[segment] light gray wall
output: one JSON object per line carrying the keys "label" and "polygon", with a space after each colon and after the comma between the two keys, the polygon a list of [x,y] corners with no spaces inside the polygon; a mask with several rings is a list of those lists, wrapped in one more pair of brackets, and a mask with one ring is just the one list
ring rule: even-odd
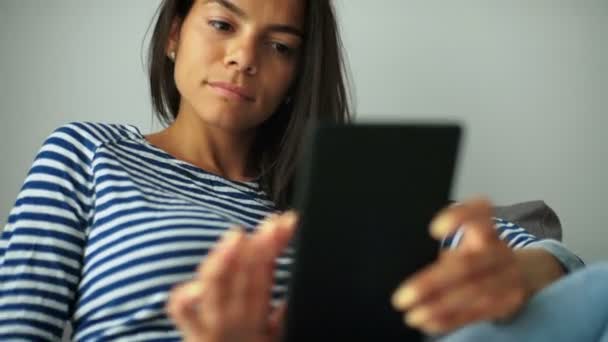
{"label": "light gray wall", "polygon": [[[457,199],[484,192],[498,203],[504,204],[533,199],[544,199],[559,213],[565,228],[565,240],[571,248],[589,260],[608,258],[608,214],[601,204],[608,193],[608,156],[603,141],[608,105],[608,2],[604,0],[526,0],[495,1],[479,0],[444,1],[428,0],[340,0],[339,8],[344,28],[344,41],[349,54],[361,120],[399,120],[413,118],[453,118],[467,123],[468,134],[455,193]],[[0,177],[0,210],[7,213],[36,151],[47,134],[58,125],[75,120],[133,123],[146,132],[153,129],[140,48],[149,21],[159,1],[141,0],[54,0],[2,0],[0,22],[3,38],[0,68],[0,112],[3,118],[0,128],[0,151],[4,163]]]}
{"label": "light gray wall", "polygon": [[476,0],[446,1],[424,0],[415,1],[401,0],[341,0],[339,9],[343,19],[345,44],[349,52],[361,120],[420,118],[454,118],[467,123],[467,138],[455,193],[458,199],[484,192],[498,203],[505,204],[533,199],[543,199],[557,211],[564,226],[566,244],[590,261],[608,257],[608,212],[604,208],[604,200],[608,194],[608,150],[603,142],[608,121],[608,0],[520,0],[498,1]]}

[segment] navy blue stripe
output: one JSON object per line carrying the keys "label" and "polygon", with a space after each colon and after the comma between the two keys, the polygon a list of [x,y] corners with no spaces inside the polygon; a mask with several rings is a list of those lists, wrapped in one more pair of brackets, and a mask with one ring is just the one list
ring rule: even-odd
{"label": "navy blue stripe", "polygon": [[0,275],[0,282],[17,281],[30,281],[55,285],[59,287],[74,286],[72,283],[63,278],[59,278],[50,276],[36,274],[26,273],[21,273],[17,276],[9,275]]}
{"label": "navy blue stripe", "polygon": [[10,251],[22,251],[33,252],[37,251],[42,252],[47,252],[52,254],[56,254],[73,260],[80,261],[81,255],[72,251],[66,250],[60,247],[56,246],[45,245],[38,243],[34,238],[32,243],[15,243],[11,242],[10,247]]}
{"label": "navy blue stripe", "polygon": [[[122,159],[130,161],[133,167],[137,169],[142,173],[149,177],[148,179],[153,179],[158,182],[157,186],[165,183],[160,176],[169,178],[181,184],[171,184],[171,186],[185,192],[179,194],[201,201],[202,199],[188,194],[193,192],[197,194],[212,197],[205,200],[205,202],[217,204],[215,205],[239,212],[244,215],[252,215],[252,213],[243,210],[237,206],[243,207],[244,206],[241,202],[225,198],[224,202],[229,202],[229,204],[221,203],[213,198],[218,197],[217,193],[209,192],[212,190],[203,189],[199,186],[194,186],[192,182],[204,183],[208,180],[203,181],[196,177],[192,177],[192,174],[176,168],[172,165],[139,155],[136,161],[129,152],[124,150],[121,146],[117,146],[117,152],[121,151],[120,155]],[[265,211],[269,208],[260,204],[255,205],[249,204],[245,206],[251,209],[256,209],[260,211]],[[146,162],[152,165],[154,170],[161,170],[166,172],[154,172],[142,169],[141,165]],[[183,175],[186,179],[178,178],[177,174]],[[182,184],[190,184],[190,186],[180,185]],[[223,183],[222,186],[230,186]],[[167,174],[168,170],[172,173]]]}
{"label": "navy blue stripe", "polygon": [[0,290],[0,297],[7,296],[25,296],[43,298],[54,300],[61,303],[65,304],[70,302],[70,298],[63,295],[41,289],[14,288],[10,288],[12,289]]}
{"label": "navy blue stripe", "polygon": [[[121,237],[121,241],[128,241],[143,235],[149,235],[151,236],[158,232],[176,230],[176,229],[185,228],[183,225],[177,224],[171,225],[164,225],[160,227],[153,228],[142,231],[131,233]],[[121,249],[104,257],[104,258],[98,260],[93,264],[91,264],[91,260],[97,255],[105,251],[105,248],[100,248],[88,254],[85,258],[85,263],[92,268],[96,265],[101,263],[101,264],[129,251],[130,251],[140,248],[138,247],[132,247],[127,249]],[[205,235],[201,234],[195,238],[202,242],[218,241],[219,236]],[[201,229],[201,231],[208,229],[221,229],[207,226],[198,225],[196,226],[186,227],[190,229]],[[156,221],[152,219],[145,219],[145,221]],[[208,221],[202,223],[208,225]],[[162,239],[159,241],[168,241]],[[112,243],[112,247],[116,244]]]}
{"label": "navy blue stripe", "polygon": [[[83,211],[88,212],[91,207],[84,203],[82,203],[76,193],[71,189],[67,189],[62,185],[45,181],[37,181],[29,180],[23,184],[22,190],[44,190],[53,192],[61,194],[64,197],[72,199],[75,203],[82,207]],[[84,197],[88,197],[88,190],[87,193],[80,192]]]}
{"label": "navy blue stripe", "polygon": [[[32,167],[29,175],[38,174],[51,175],[63,179],[73,186],[74,186],[75,190],[88,197],[92,195],[91,189],[86,188],[86,186],[72,178],[72,175],[67,172],[63,170],[47,166],[40,165]],[[85,182],[87,177],[86,174],[82,174],[85,179]],[[50,183],[54,184],[58,187],[60,186],[55,183]]]}
{"label": "navy blue stripe", "polygon": [[16,223],[16,220],[28,220],[59,224],[73,229],[77,231],[82,231],[80,223],[69,219],[48,213],[28,212],[22,212],[15,215],[11,218],[12,224]]}
{"label": "navy blue stripe", "polygon": [[[88,289],[92,287],[97,282],[112,275],[128,269],[136,269],[137,266],[148,265],[158,261],[163,261],[171,258],[182,257],[198,257],[202,258],[207,253],[207,249],[203,248],[193,249],[175,251],[169,251],[155,254],[135,259],[129,261],[98,274],[89,280],[85,286],[81,286],[80,292],[86,293],[86,299],[81,300],[84,303],[111,290],[116,288],[119,283],[121,287],[137,280],[142,280],[141,274],[125,278],[118,282],[107,285],[96,290],[92,293],[87,293]],[[195,261],[194,263],[177,267],[174,269],[183,272],[193,272],[200,261]],[[160,277],[171,273],[168,272],[160,273],[156,270],[143,274],[155,274]],[[163,247],[158,246],[159,250]]]}
{"label": "navy blue stripe", "polygon": [[61,319],[66,317],[66,313],[62,311],[51,308],[45,306],[30,304],[23,303],[21,304],[0,304],[0,312],[6,310],[20,310],[18,311],[24,310],[29,312],[33,312],[42,314],[56,318]]}
{"label": "navy blue stripe", "polygon": [[[159,218],[154,215],[144,218],[134,220],[130,220],[117,225],[112,226],[112,228],[105,229],[104,231],[89,239],[89,244],[92,245],[98,241],[118,231],[139,225],[151,222],[156,222],[160,220],[187,219],[199,220],[203,223],[226,222],[226,219],[212,218],[211,217],[189,216],[184,213],[195,213],[208,214],[201,210],[191,210],[189,211],[184,211],[176,212],[175,216],[171,216],[166,218]],[[163,211],[156,208],[133,208],[135,209],[123,210],[95,222],[95,226],[103,225],[108,223],[123,216],[127,216],[141,213],[156,214]],[[219,229],[210,225],[208,225],[213,229]]]}
{"label": "navy blue stripe", "polygon": [[[0,327],[5,326],[12,326],[20,324],[22,325],[35,327],[46,332],[51,334],[57,337],[57,339],[61,338],[62,333],[63,329],[51,324],[35,320],[20,318],[18,319],[0,319]],[[22,333],[20,334],[10,334],[16,336],[30,336],[33,338],[35,338],[34,341],[42,339],[40,337],[32,334],[32,335]]]}
{"label": "navy blue stripe", "polygon": [[35,228],[31,228],[23,226],[20,226],[10,235],[25,236],[31,235],[33,239],[37,237],[50,237],[73,244],[80,247],[83,247],[84,241],[82,238],[76,237],[70,234],[65,233],[47,229]]}
{"label": "navy blue stripe", "polygon": [[[146,333],[154,333],[165,334],[170,331],[174,331],[176,329],[174,325],[168,322],[164,324],[155,323],[155,325],[150,325],[143,323],[133,327],[121,333],[112,335],[111,338],[116,339],[130,336],[132,334],[135,332],[139,334]],[[175,339],[159,338],[155,339],[146,339],[146,342],[157,341],[175,341]]]}
{"label": "navy blue stripe", "polygon": [[[122,280],[115,283],[107,289],[94,291],[93,294],[80,302],[82,306],[102,295],[118,288],[123,288],[133,284],[137,284],[138,282],[161,277],[169,274],[188,273],[194,273],[194,268],[190,265],[160,269],[149,272],[141,273],[127,279]],[[144,298],[152,294],[163,292],[167,293],[176,284],[163,284],[140,290],[130,295],[116,297],[79,318],[79,326],[83,328],[91,325],[89,317],[99,310],[103,310],[105,308],[116,308],[129,301],[140,298]]]}
{"label": "navy blue stripe", "polygon": [[[145,195],[152,196],[158,199],[162,199],[171,200],[175,201],[175,198],[164,194],[158,191],[154,192],[147,189],[145,189],[131,185],[110,185],[101,190],[97,192],[97,198],[101,199],[108,195],[118,194],[130,191],[138,191]],[[103,184],[106,180],[105,177],[107,176],[99,177],[99,184]],[[117,179],[119,181],[127,179]],[[116,177],[120,178],[120,176]],[[100,178],[104,178],[103,180]]]}
{"label": "navy blue stripe", "polygon": [[[97,147],[96,143],[84,137],[78,130],[88,131],[81,123],[75,122],[70,124],[62,126],[55,131],[64,133],[68,135],[81,144],[88,150],[91,152],[95,151]],[[87,158],[82,160],[88,160]]]}
{"label": "navy blue stripe", "polygon": [[75,277],[78,277],[80,273],[80,270],[59,262],[54,262],[46,260],[41,260],[33,258],[29,259],[22,259],[18,258],[16,259],[12,259],[4,260],[4,266],[11,266],[15,267],[20,266],[37,267],[41,267],[49,269],[58,270],[62,271]]}
{"label": "navy blue stripe", "polygon": [[[129,310],[123,311],[117,314],[106,315],[102,318],[94,319],[89,319],[85,322],[81,323],[81,321],[76,322],[75,326],[77,326],[79,330],[83,330],[100,323],[110,321],[127,317],[131,317],[139,311],[142,310],[156,311],[157,315],[146,316],[146,320],[152,320],[163,319],[167,320],[168,325],[172,326],[167,319],[166,315],[164,313],[165,302],[155,302],[144,306]],[[171,291],[172,284],[155,287],[157,290],[151,294],[156,294]],[[136,328],[138,333],[141,332],[140,327],[145,326],[143,321],[144,324],[138,324]],[[126,322],[122,326],[128,326],[130,322]],[[120,335],[111,335],[115,337]]]}
{"label": "navy blue stripe", "polygon": [[[25,333],[10,333],[6,334],[0,333],[0,341],[21,340],[36,342],[53,342],[53,340],[47,340],[37,335]],[[1,320],[0,322],[0,326],[3,324]],[[59,336],[56,338],[58,339],[61,337]]]}
{"label": "navy blue stripe", "polygon": [[94,138],[95,142],[89,142],[88,149],[92,152],[96,151],[100,143],[107,140],[107,137],[101,133],[99,128],[97,124],[93,124],[86,122],[74,122],[70,124],[70,128],[75,136],[79,140],[84,140],[86,141],[80,132],[76,132],[73,128],[78,130],[83,131],[90,135]]}

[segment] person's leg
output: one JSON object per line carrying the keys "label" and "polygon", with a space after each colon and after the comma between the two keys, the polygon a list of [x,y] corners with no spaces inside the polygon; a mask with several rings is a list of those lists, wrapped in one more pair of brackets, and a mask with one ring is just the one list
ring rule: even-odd
{"label": "person's leg", "polygon": [[484,322],[464,327],[440,339],[441,342],[488,341],[496,342],[513,341],[608,341],[608,263],[590,266],[565,277],[534,296],[520,314],[508,323],[496,323]]}

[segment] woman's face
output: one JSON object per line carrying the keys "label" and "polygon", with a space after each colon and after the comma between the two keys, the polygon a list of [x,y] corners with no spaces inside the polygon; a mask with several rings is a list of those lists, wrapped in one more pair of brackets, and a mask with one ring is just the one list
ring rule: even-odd
{"label": "woman's face", "polygon": [[175,81],[181,97],[180,116],[185,113],[198,115],[206,124],[236,132],[248,131],[266,121],[285,99],[288,89],[294,79],[303,42],[304,0],[196,0],[181,26],[178,36],[174,33],[168,45],[168,53],[176,51]]}

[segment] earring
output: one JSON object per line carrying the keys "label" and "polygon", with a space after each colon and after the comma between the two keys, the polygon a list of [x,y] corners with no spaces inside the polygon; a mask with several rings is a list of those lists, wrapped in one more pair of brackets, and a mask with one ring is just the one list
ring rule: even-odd
{"label": "earring", "polygon": [[176,55],[175,51],[171,51],[169,54],[169,59],[174,62],[175,62],[176,56]]}

